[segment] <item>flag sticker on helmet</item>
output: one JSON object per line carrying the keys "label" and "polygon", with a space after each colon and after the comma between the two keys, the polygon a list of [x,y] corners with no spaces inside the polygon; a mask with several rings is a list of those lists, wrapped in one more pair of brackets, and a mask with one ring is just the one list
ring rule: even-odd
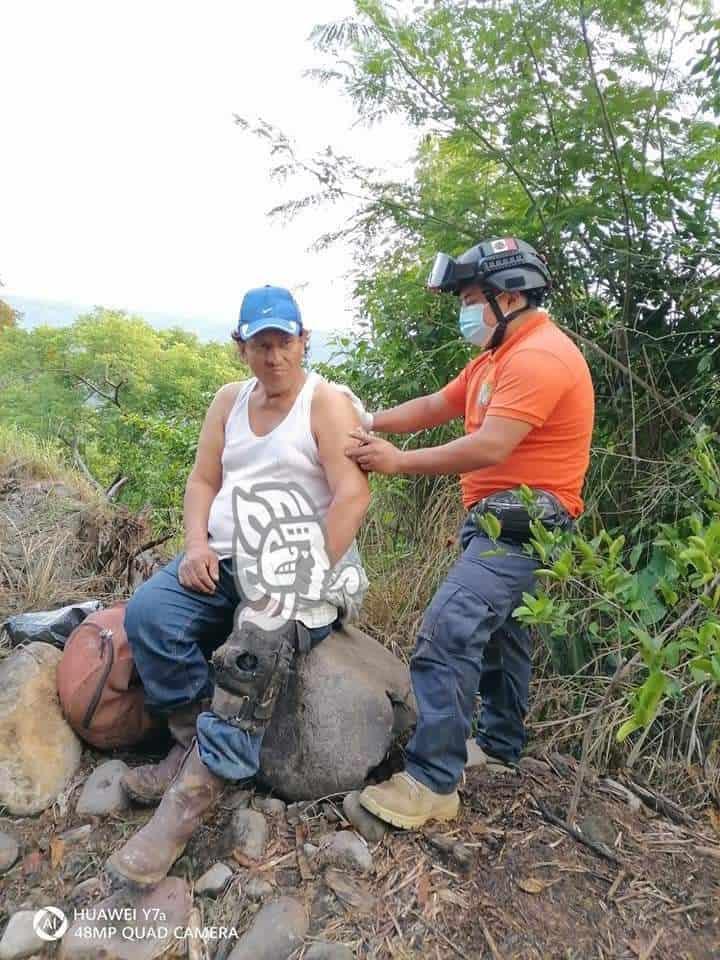
{"label": "flag sticker on helmet", "polygon": [[491,241],[491,248],[494,253],[517,250],[518,246],[514,238],[505,238]]}

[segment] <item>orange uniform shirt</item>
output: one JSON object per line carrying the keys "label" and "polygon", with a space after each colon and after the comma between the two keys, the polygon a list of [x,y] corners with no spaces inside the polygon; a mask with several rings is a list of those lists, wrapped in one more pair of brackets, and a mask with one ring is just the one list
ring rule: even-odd
{"label": "orange uniform shirt", "polygon": [[556,496],[573,516],[578,516],[583,510],[581,491],[588,466],[594,415],[594,391],[588,366],[582,354],[570,338],[558,328],[543,310],[533,310],[519,329],[495,351],[487,351],[470,361],[458,376],[443,389],[443,394],[458,416],[464,415],[466,434],[480,430],[486,416],[516,419],[532,425],[532,429],[502,463],[461,474],[463,502],[467,508],[489,494],[525,485],[546,490]]}

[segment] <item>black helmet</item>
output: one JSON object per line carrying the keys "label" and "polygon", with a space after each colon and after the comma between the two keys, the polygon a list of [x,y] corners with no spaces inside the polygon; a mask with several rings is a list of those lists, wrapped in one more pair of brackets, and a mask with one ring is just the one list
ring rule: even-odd
{"label": "black helmet", "polygon": [[458,258],[458,264],[475,266],[477,282],[483,287],[488,286],[499,291],[510,292],[549,288],[551,284],[551,278],[547,265],[533,247],[525,241],[515,238],[504,238],[484,241],[471,248]]}
{"label": "black helmet", "polygon": [[483,241],[468,250],[456,259],[442,253],[437,254],[428,282],[428,287],[438,292],[451,292],[458,293],[469,284],[478,284],[488,292],[511,292],[548,289],[551,285],[551,276],[545,261],[531,245],[522,240],[510,237]]}
{"label": "black helmet", "polygon": [[436,292],[451,292],[458,294],[472,283],[480,286],[497,320],[497,327],[488,346],[493,350],[502,344],[508,324],[523,312],[534,309],[534,304],[540,302],[541,297],[537,298],[507,315],[503,314],[497,301],[497,293],[508,293],[537,291],[541,293],[551,286],[551,276],[545,261],[531,245],[520,239],[510,237],[483,241],[468,250],[456,259],[444,253],[437,254],[428,281],[428,288]]}

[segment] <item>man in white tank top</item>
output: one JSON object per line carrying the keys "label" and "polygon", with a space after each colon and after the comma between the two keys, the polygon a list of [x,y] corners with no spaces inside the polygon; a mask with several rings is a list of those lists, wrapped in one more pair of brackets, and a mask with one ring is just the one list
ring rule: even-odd
{"label": "man in white tank top", "polygon": [[[286,513],[284,529],[292,535],[311,526],[304,504],[311,503],[325,527],[323,548],[327,565],[335,568],[351,547],[369,502],[368,478],[344,453],[346,435],[360,423],[349,397],[302,366],[308,336],[292,294],[282,288],[264,287],[249,291],[243,301],[236,338],[240,355],[254,375],[250,381],[227,384],[219,390],[209,408],[200,435],[195,463],[187,483],[184,503],[185,551],[135,592],[127,607],[126,628],[149,708],[165,714],[177,744],[162,763],[134,768],[124,777],[124,788],[135,801],[160,804],[152,819],[107,861],[110,872],[141,885],[154,885],[166,875],[226,782],[251,778],[258,769],[262,735],[261,710],[249,718],[224,711],[217,683],[212,709],[207,709],[214,690],[207,659],[214,650],[217,681],[226,659],[216,655],[232,645],[235,610],[248,613],[248,602],[263,608],[266,598],[258,599],[259,573],[253,581],[247,569],[258,563],[252,538],[259,514],[236,523],[240,487],[259,511],[280,503]],[[306,589],[313,576],[296,592],[305,593],[285,621],[311,644],[328,635],[338,610],[319,592]],[[233,559],[246,570],[247,579],[234,577]],[[297,523],[289,521],[290,504],[297,504]],[[272,626],[279,622],[277,615],[265,619]],[[266,688],[262,708],[272,700]],[[249,528],[239,537],[238,525]]]}

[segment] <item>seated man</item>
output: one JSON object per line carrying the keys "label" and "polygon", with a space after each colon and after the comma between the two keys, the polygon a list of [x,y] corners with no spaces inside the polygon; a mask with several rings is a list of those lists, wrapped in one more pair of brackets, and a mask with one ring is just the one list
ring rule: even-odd
{"label": "seated man", "polygon": [[[254,375],[251,380],[222,386],[210,405],[200,435],[195,463],[187,483],[184,508],[185,551],[135,592],[127,608],[126,629],[150,709],[164,713],[177,743],[162,763],[135,768],[125,776],[124,787],[133,799],[148,803],[161,802],[152,819],[107,861],[109,872],[142,885],[158,883],[178,857],[226,782],[251,778],[258,770],[262,738],[294,650],[304,650],[328,635],[338,612],[320,587],[316,567],[335,567],[351,547],[370,500],[364,471],[344,455],[345,436],[360,423],[349,397],[302,367],[307,337],[297,305],[288,290],[266,286],[246,293],[235,338],[241,355]],[[288,561],[268,573],[258,561],[258,532],[263,524],[258,512],[265,512],[265,555],[275,553]],[[323,544],[302,544],[312,526],[307,504],[317,513],[316,529],[324,527]],[[207,657],[214,651],[215,685],[211,677]],[[306,598],[295,599],[288,585]]]}

